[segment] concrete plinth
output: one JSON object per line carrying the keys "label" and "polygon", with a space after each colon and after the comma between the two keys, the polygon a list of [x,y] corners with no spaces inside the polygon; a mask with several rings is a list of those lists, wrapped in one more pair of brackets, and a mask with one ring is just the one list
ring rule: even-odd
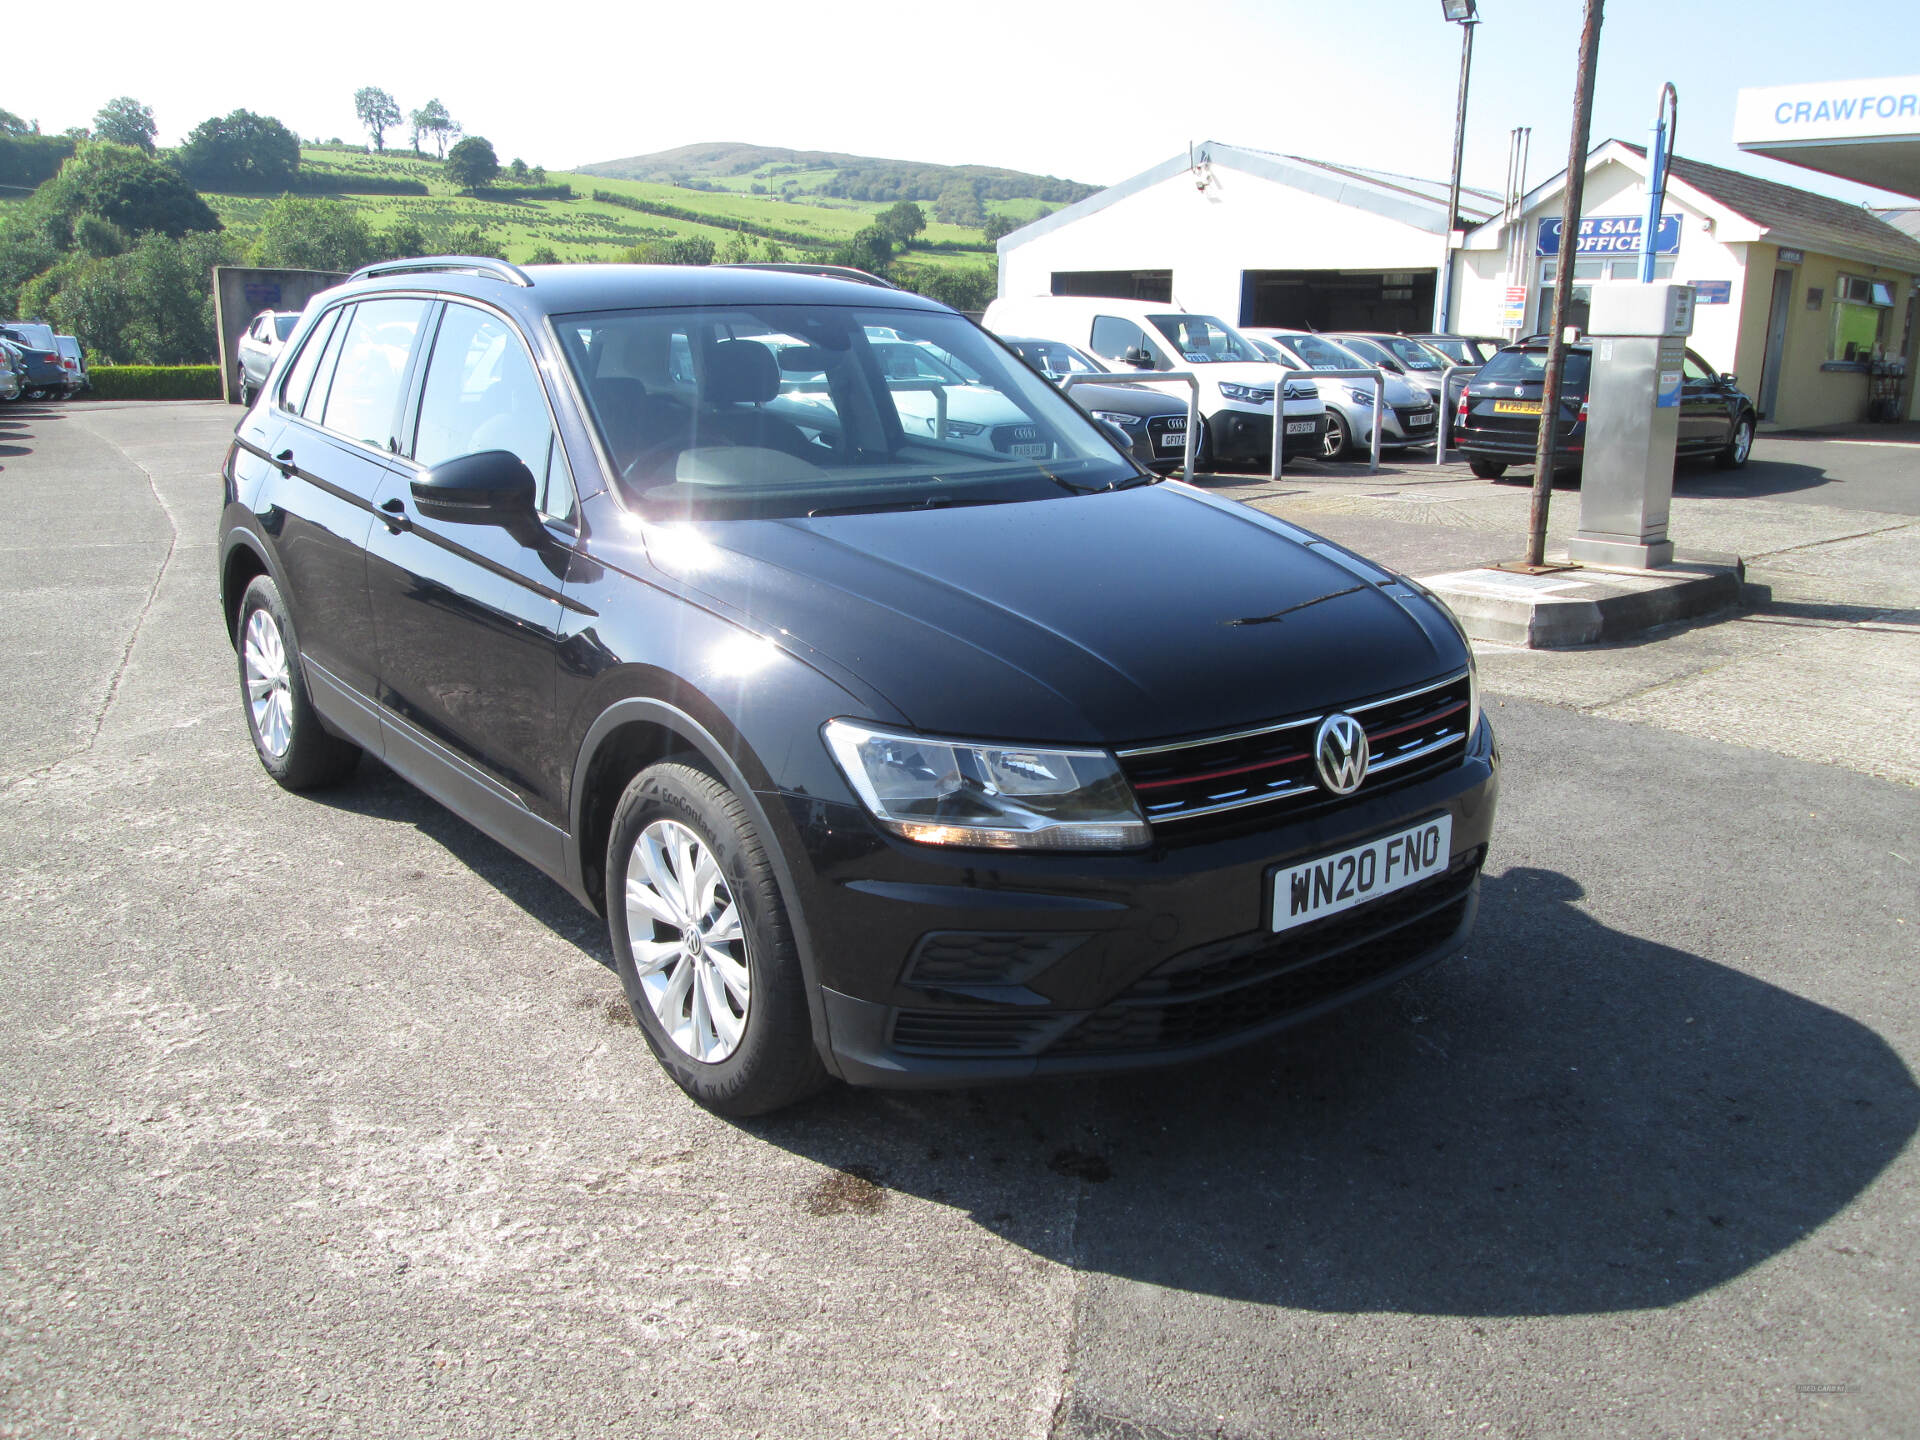
{"label": "concrete plinth", "polygon": [[[1420,581],[1446,601],[1473,640],[1541,649],[1557,649],[1633,638],[1659,626],[1731,612],[1740,605],[1744,563],[1736,556],[1683,556],[1676,564],[1655,570],[1585,566],[1530,576],[1496,569],[1477,569],[1424,577]],[[1566,556],[1548,556],[1550,561],[1566,564]]]}
{"label": "concrete plinth", "polygon": [[1627,570],[1652,570],[1672,565],[1676,548],[1670,540],[1640,541],[1624,537],[1590,535],[1581,532],[1568,541],[1566,554],[1568,559],[1580,564]]}

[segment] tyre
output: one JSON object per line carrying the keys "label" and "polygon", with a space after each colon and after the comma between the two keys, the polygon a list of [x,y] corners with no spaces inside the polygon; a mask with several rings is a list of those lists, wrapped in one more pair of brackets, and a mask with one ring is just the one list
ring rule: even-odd
{"label": "tyre", "polygon": [[1327,424],[1322,447],[1322,459],[1329,461],[1345,460],[1353,450],[1352,433],[1344,417],[1330,408],[1327,413]]}
{"label": "tyre", "polygon": [[803,976],[786,908],[763,842],[741,800],[714,777],[689,764],[665,761],[640,773],[627,785],[612,819],[606,866],[609,927],[616,966],[633,1015],[660,1064],[692,1099],[718,1114],[743,1118],[795,1104],[822,1086],[828,1078],[813,1045]]}
{"label": "tyre", "polygon": [[240,402],[243,407],[250,408],[253,404],[257,392],[253,389],[243,367],[238,371],[238,384],[237,388]]}
{"label": "tyre", "polygon": [[353,773],[361,753],[358,747],[326,730],[310,701],[301,667],[295,633],[276,585],[264,574],[254,579],[242,597],[237,620],[239,679],[248,726],[259,761],[276,782],[290,791],[306,791],[340,783]]}
{"label": "tyre", "polygon": [[1755,428],[1755,418],[1749,413],[1743,413],[1737,420],[1727,446],[1715,455],[1715,465],[1722,469],[1737,469],[1744,468],[1750,457]]}
{"label": "tyre", "polygon": [[1509,467],[1507,462],[1494,461],[1470,456],[1469,463],[1471,471],[1478,478],[1490,480],[1497,479],[1503,476]]}

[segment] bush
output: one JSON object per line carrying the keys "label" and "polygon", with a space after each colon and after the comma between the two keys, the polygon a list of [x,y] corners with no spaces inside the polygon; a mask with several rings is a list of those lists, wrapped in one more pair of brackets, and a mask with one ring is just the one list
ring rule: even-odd
{"label": "bush", "polygon": [[216,400],[222,397],[221,373],[216,365],[149,366],[129,365],[125,366],[92,366],[89,371],[93,398],[107,400]]}

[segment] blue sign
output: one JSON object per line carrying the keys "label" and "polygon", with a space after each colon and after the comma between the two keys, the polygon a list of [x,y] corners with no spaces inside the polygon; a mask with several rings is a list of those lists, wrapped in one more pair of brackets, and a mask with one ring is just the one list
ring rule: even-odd
{"label": "blue sign", "polygon": [[[1639,252],[1644,223],[1644,216],[1618,216],[1614,217],[1586,217],[1581,220],[1576,250],[1577,256],[1632,255]],[[1662,215],[1654,248],[1657,255],[1677,254],[1681,237],[1681,216]],[[1558,218],[1539,220],[1536,244],[1536,256],[1557,256],[1560,252],[1562,221]]]}
{"label": "blue sign", "polygon": [[1731,284],[1730,280],[1702,280],[1693,282],[1696,304],[1730,304]]}
{"label": "blue sign", "polygon": [[1682,372],[1678,369],[1663,370],[1659,373],[1656,400],[1656,408],[1676,408],[1680,405],[1682,385]]}
{"label": "blue sign", "polygon": [[264,309],[274,309],[280,306],[282,295],[281,284],[269,282],[248,282],[243,285],[244,298],[249,306]]}

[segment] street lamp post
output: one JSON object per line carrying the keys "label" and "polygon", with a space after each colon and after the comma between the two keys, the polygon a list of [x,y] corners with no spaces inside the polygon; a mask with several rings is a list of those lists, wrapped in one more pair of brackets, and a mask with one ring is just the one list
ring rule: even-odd
{"label": "street lamp post", "polygon": [[1443,334],[1451,331],[1451,306],[1454,263],[1454,229],[1458,217],[1466,114],[1471,62],[1473,27],[1480,23],[1476,0],[1442,0],[1444,19],[1462,26],[1462,54],[1458,89],[1449,203],[1445,217],[1445,254],[1440,274],[1436,329]]}

